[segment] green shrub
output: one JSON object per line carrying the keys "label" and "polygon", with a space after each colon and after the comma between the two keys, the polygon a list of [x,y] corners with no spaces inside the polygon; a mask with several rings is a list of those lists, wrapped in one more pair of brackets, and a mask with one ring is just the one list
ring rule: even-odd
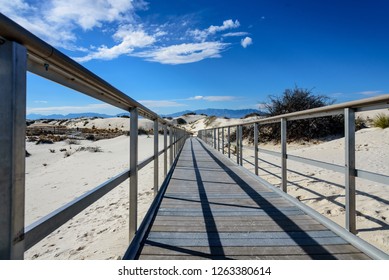
{"label": "green shrub", "polygon": [[386,115],[382,113],[376,116],[373,121],[374,126],[377,127],[384,129],[389,127],[389,115]]}

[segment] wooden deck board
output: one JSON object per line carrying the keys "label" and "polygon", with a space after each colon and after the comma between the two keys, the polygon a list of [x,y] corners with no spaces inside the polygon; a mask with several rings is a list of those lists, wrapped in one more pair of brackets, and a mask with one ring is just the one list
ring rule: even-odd
{"label": "wooden deck board", "polygon": [[275,192],[260,183],[254,178],[243,172],[241,168],[228,159],[209,148],[195,138],[187,141],[180,156],[156,216],[139,254],[139,259],[370,259],[367,256]]}

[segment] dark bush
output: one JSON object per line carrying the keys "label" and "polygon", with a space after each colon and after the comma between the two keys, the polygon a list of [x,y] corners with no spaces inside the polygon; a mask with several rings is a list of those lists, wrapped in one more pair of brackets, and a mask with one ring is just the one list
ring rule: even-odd
{"label": "dark bush", "polygon": [[196,115],[196,113],[194,112],[190,112],[185,114],[182,116]]}
{"label": "dark bush", "polygon": [[178,125],[184,125],[188,123],[182,118],[177,118],[176,120]]}
{"label": "dark bush", "polygon": [[[296,87],[293,89],[286,89],[281,97],[270,96],[270,102],[267,103],[266,108],[268,112],[266,117],[269,117],[301,111],[316,108],[333,104],[334,101],[323,95],[314,95],[311,90]],[[300,120],[288,121],[287,128],[287,141],[302,140],[307,140],[325,137],[332,135],[344,135],[343,115],[336,116],[324,117]],[[262,138],[269,140],[280,141],[280,124],[271,124],[260,128],[260,133]]]}
{"label": "dark bush", "polygon": [[[269,97],[270,101],[266,103],[267,112],[266,117],[271,117],[315,108],[333,104],[333,101],[327,97],[322,95],[314,95],[311,90],[303,89],[296,87],[293,89],[286,89],[281,97],[277,97],[273,96]],[[288,121],[287,126],[287,141],[303,140],[308,141],[312,139],[317,139],[335,135],[344,136],[344,118],[342,114],[337,116],[324,117],[301,120]],[[272,141],[279,142],[281,137],[280,122],[271,124],[259,125],[259,142],[265,142]],[[253,125],[247,125],[242,128],[243,137],[249,140],[249,142],[253,142]],[[235,132],[231,136],[231,140],[235,141]]]}
{"label": "dark bush", "polygon": [[138,128],[138,135],[148,135],[148,132],[143,128]]}
{"label": "dark bush", "polygon": [[96,139],[94,134],[90,134],[85,137],[86,140],[95,141]]}
{"label": "dark bush", "polygon": [[250,113],[246,115],[243,117],[240,118],[243,119],[256,116],[262,116],[258,113],[255,112],[251,113]]}

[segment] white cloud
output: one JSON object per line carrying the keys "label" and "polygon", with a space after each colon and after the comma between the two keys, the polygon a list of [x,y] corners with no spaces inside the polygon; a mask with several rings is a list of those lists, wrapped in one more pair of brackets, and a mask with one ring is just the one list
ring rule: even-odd
{"label": "white cloud", "polygon": [[356,94],[367,95],[375,95],[380,94],[383,92],[381,91],[361,91],[363,92],[359,92]]}
{"label": "white cloud", "polygon": [[153,108],[168,107],[175,107],[188,106],[185,104],[179,103],[175,101],[163,100],[141,100],[138,102],[149,108]]}
{"label": "white cloud", "polygon": [[45,104],[49,103],[47,102],[49,101],[41,100],[35,100],[34,103]]}
{"label": "white cloud", "polygon": [[205,40],[208,36],[216,34],[217,32],[224,31],[230,29],[239,28],[240,24],[238,20],[233,21],[232,19],[228,19],[230,20],[225,20],[221,26],[216,26],[212,25],[208,28],[204,30],[194,29],[196,30],[191,30],[189,33],[197,40],[201,41],[205,41]]}
{"label": "white cloud", "polygon": [[100,28],[105,23],[131,21],[134,15],[134,1],[124,0],[88,0],[68,1],[58,0],[36,1],[12,0],[14,1],[4,0],[0,0],[0,11],[42,39],[57,47],[61,47],[71,50],[83,50],[76,46],[77,37],[76,33],[77,29],[90,30],[96,27]]}
{"label": "white cloud", "polygon": [[[0,11],[18,23],[31,32],[55,47],[59,47],[72,51],[84,52],[73,55],[78,62],[86,62],[94,59],[105,60],[111,60],[123,55],[129,55],[141,57],[147,60],[167,64],[180,64],[197,62],[209,58],[216,58],[221,57],[221,52],[231,45],[221,41],[222,36],[227,37],[246,36],[247,32],[231,32],[217,37],[218,33],[240,27],[239,20],[226,19],[221,25],[212,25],[202,30],[191,28],[192,21],[186,17],[184,22],[180,21],[175,23],[155,24],[142,24],[141,18],[135,14],[137,10],[148,8],[148,3],[143,0],[79,0],[75,1],[55,0],[38,1],[30,0],[0,0]],[[84,36],[89,39],[98,38],[94,41],[89,41],[87,49],[84,43],[80,43]]]}
{"label": "white cloud", "polygon": [[83,57],[73,58],[79,62],[85,62],[94,59],[110,60],[119,57],[120,55],[129,54],[133,52],[135,48],[140,48],[145,47],[151,45],[156,41],[155,37],[149,35],[142,30],[133,30],[133,27],[131,25],[127,25],[119,28],[119,29],[113,36],[116,40],[120,41],[120,43],[110,48],[104,45],[98,47],[96,51],[94,51]]}
{"label": "white cloud", "polygon": [[152,50],[134,54],[136,56],[143,57],[150,61],[157,62],[164,64],[173,64],[171,65],[180,64],[191,63],[200,61],[207,58],[218,58],[222,56],[220,54],[229,44],[217,42],[204,42],[202,43],[190,43],[186,44],[174,45],[166,47],[157,48]]}
{"label": "white cloud", "polygon": [[239,21],[237,20],[234,21],[230,19],[224,21],[222,26],[215,26],[211,25],[207,30],[210,34],[214,34],[217,32],[223,31],[229,29],[238,28],[240,25]]}
{"label": "white cloud", "polygon": [[236,99],[238,97],[232,96],[195,96],[187,99],[188,100],[204,100],[212,102],[230,101],[232,101]]}
{"label": "white cloud", "polygon": [[231,32],[229,33],[224,34],[221,36],[226,37],[240,37],[245,36],[250,34],[247,32]]}
{"label": "white cloud", "polygon": [[241,44],[243,48],[248,48],[246,47],[253,44],[252,38],[248,37],[245,37],[245,38],[241,40]]}
{"label": "white cloud", "polygon": [[48,13],[44,15],[48,22],[58,24],[67,24],[71,22],[85,30],[91,29],[95,27],[101,27],[103,22],[111,22],[126,19],[131,15],[126,12],[134,10],[133,9],[132,1],[124,0],[80,0],[74,1],[50,0],[47,6]]}

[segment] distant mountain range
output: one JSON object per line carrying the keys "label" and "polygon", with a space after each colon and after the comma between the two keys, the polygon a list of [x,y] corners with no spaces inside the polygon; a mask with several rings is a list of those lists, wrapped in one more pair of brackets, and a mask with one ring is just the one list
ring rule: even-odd
{"label": "distant mountain range", "polygon": [[88,112],[86,113],[73,113],[65,115],[59,114],[44,115],[38,114],[29,114],[25,117],[30,120],[45,119],[72,119],[85,117],[86,118],[98,117],[101,118],[109,118],[123,115],[125,114],[115,115],[116,116],[103,114],[98,113]]}
{"label": "distant mountain range", "polygon": [[[224,109],[214,109],[208,108],[210,109],[188,110],[184,111],[160,116],[165,117],[178,117],[188,113],[205,114],[209,116],[225,117],[232,118],[240,118],[245,116],[248,114],[254,113],[263,114],[263,112],[253,109],[242,109],[238,110]],[[46,115],[36,114],[28,114],[26,118],[30,120],[45,119],[70,119],[86,117],[87,118],[97,117],[102,118],[107,118],[116,117],[124,115],[128,115],[130,114],[107,115],[98,113],[89,112],[85,113],[73,113],[65,115],[57,114]]]}
{"label": "distant mountain range", "polygon": [[175,113],[166,115],[162,115],[165,117],[178,117],[188,113],[205,114],[209,116],[225,117],[232,118],[240,118],[252,113],[256,113],[262,115],[265,113],[255,109],[241,109],[237,110],[227,109],[215,109],[209,108],[207,109],[192,110],[192,111],[188,110]]}

